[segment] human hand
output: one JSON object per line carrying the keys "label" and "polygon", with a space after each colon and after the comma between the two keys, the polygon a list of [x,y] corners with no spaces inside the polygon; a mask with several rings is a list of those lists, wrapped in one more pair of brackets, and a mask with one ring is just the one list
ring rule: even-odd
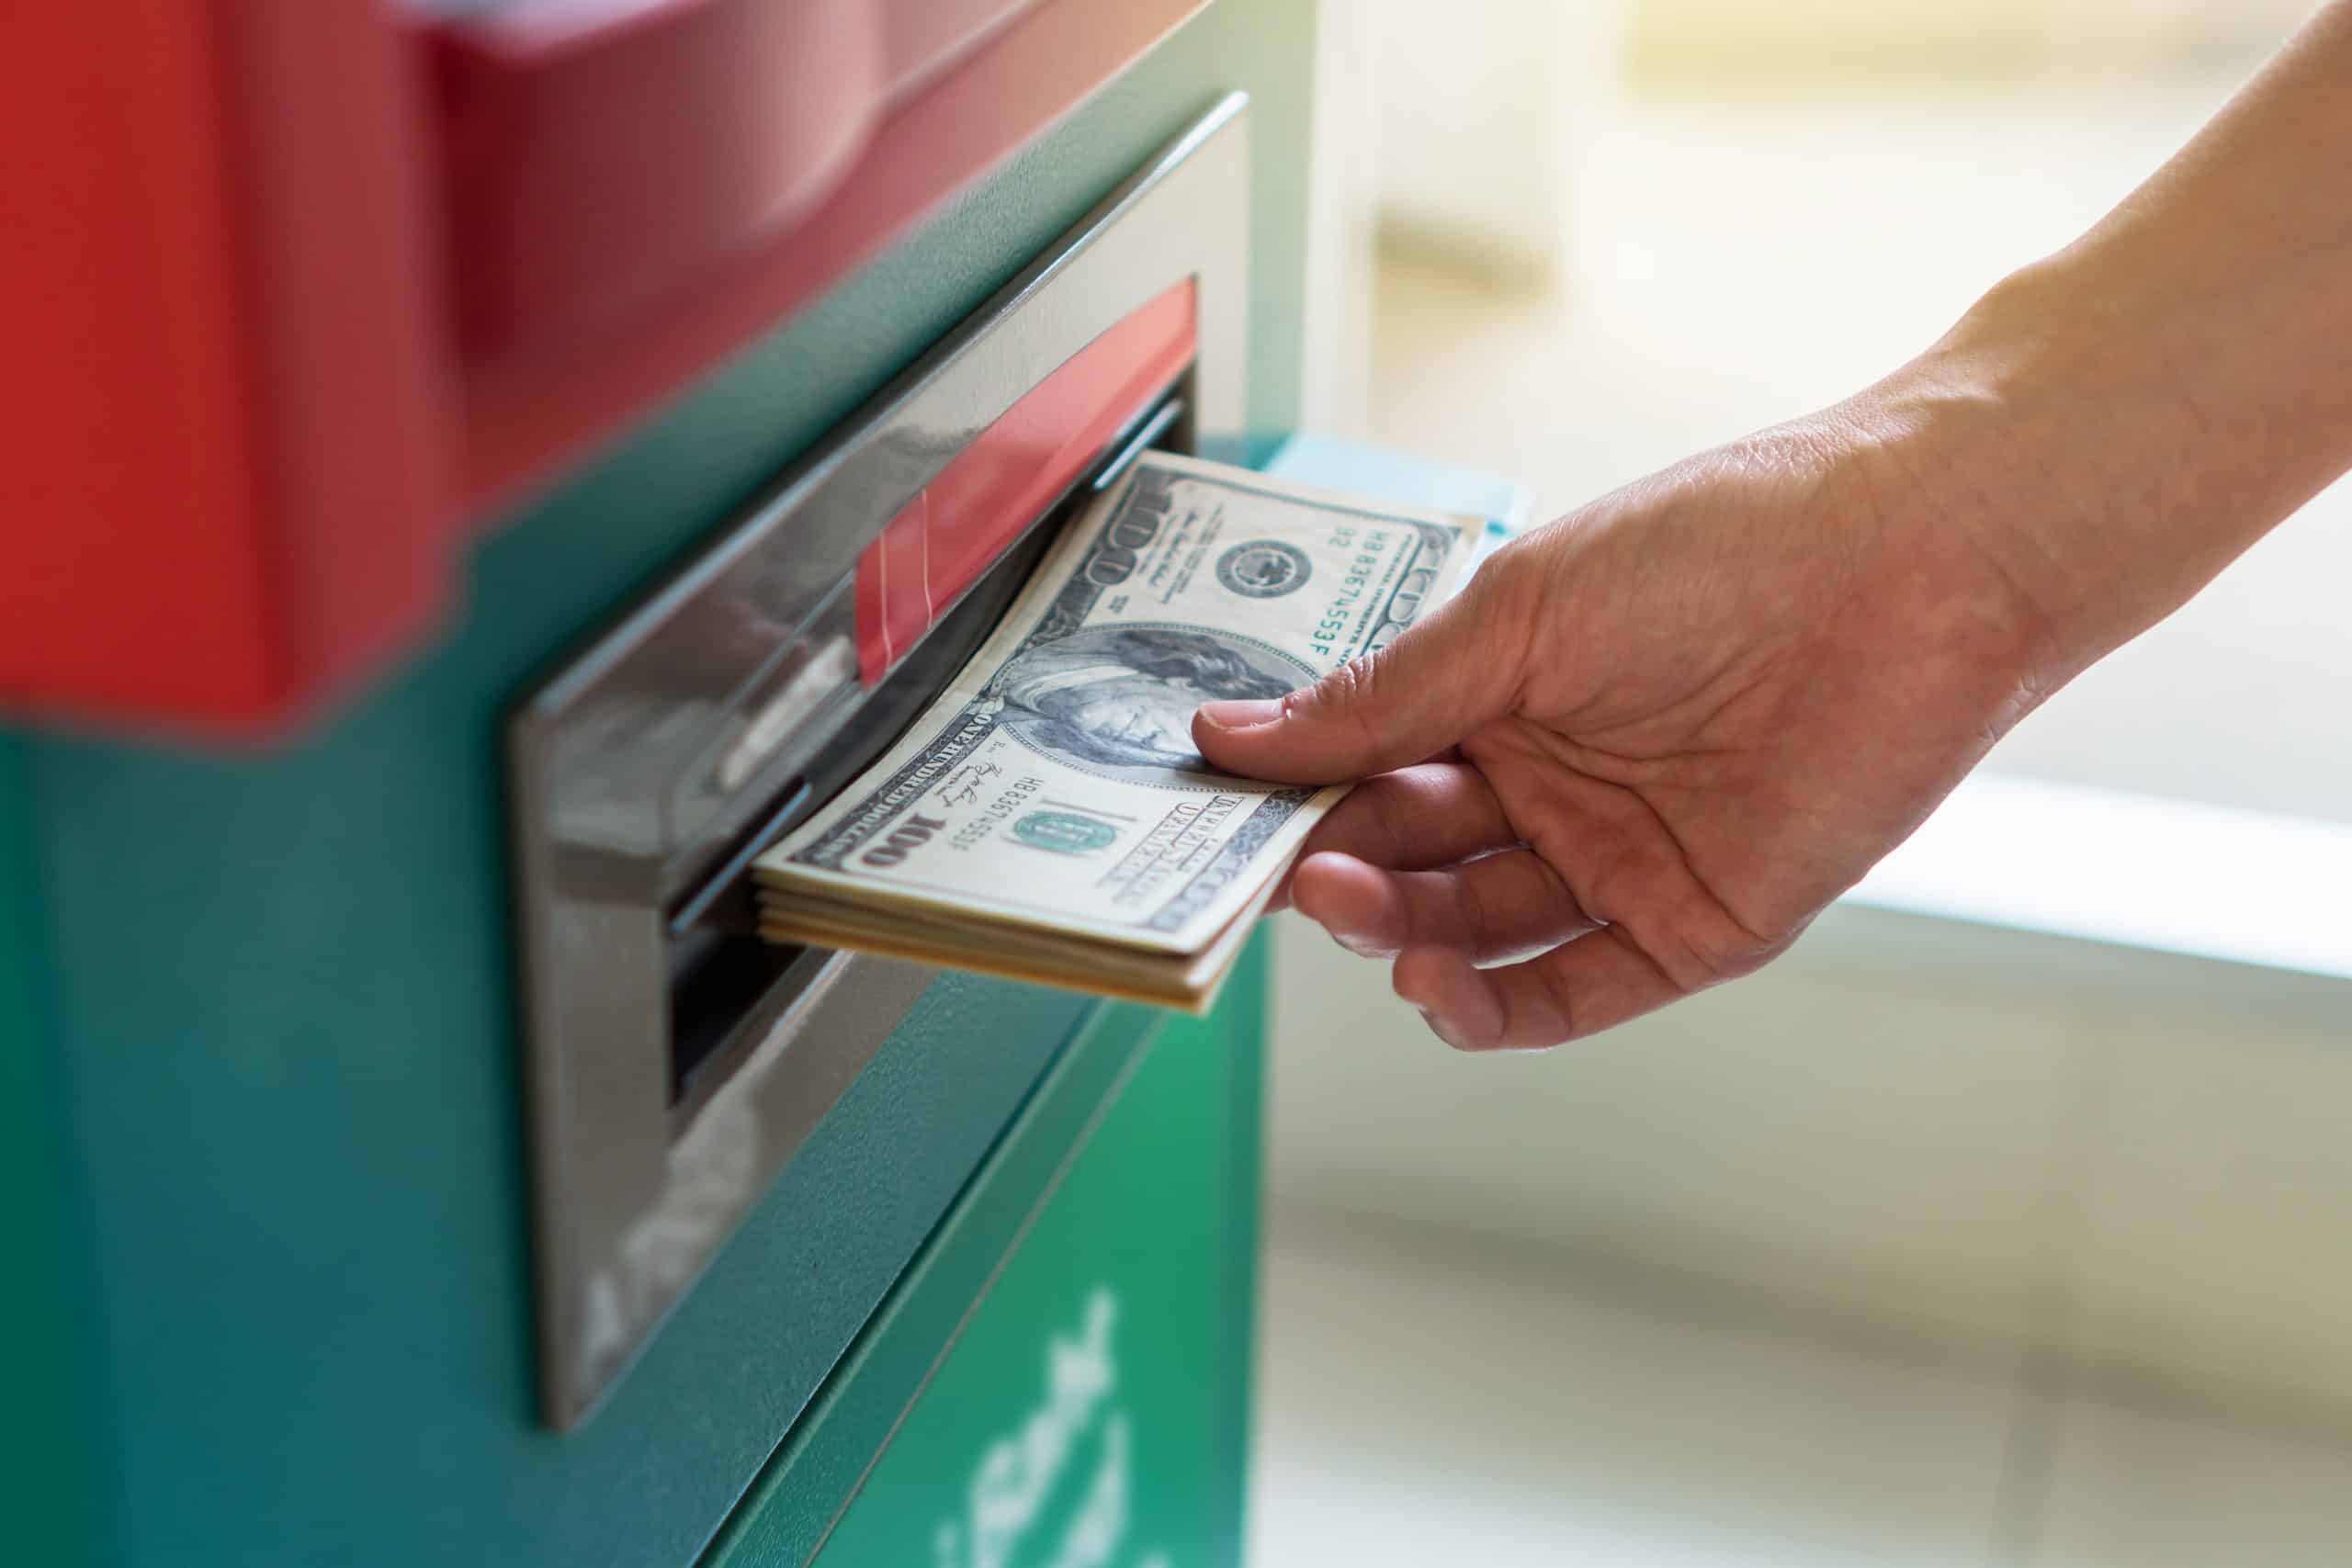
{"label": "human hand", "polygon": [[1210,762],[1238,774],[1308,784],[1366,779],[1309,837],[1285,897],[1355,953],[1395,959],[1394,986],[1446,1041],[1464,1049],[1544,1047],[1592,1033],[1764,964],[1908,834],[2035,700],[2046,660],[2040,614],[1992,542],[1960,525],[1908,466],[1923,419],[1900,399],[1879,398],[1703,455],[1585,507],[1506,547],[1457,596],[1390,647],[1276,703],[1208,705],[1194,719],[1194,739]]}
{"label": "human hand", "polygon": [[1766,962],[1910,832],[2004,731],[2075,672],[2179,606],[2257,538],[2352,466],[2352,205],[2304,199],[2352,156],[2352,0],[2333,0],[2181,154],[2073,245],[2006,278],[1921,358],[1839,408],[1695,458],[1585,507],[1502,551],[1459,596],[1383,652],[1273,704],[1211,704],[1193,724],[1200,752],[1235,773],[1307,783],[1368,778],[1309,838],[1287,897],[1351,949],[1396,958],[1394,983],[1445,1038],[1462,1047],[1543,1046],[1586,1035]]}

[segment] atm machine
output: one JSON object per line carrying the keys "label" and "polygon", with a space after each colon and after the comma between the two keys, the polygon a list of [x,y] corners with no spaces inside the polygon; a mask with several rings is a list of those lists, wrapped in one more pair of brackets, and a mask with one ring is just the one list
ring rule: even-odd
{"label": "atm machine", "polygon": [[13,132],[0,328],[12,344],[0,429],[10,569],[0,593],[0,1562],[164,1568],[493,1563],[573,1568],[1234,1563],[1240,1554],[1258,1172],[1263,953],[1204,1021],[744,935],[748,859],[873,756],[989,630],[1054,525],[1151,444],[1260,461],[1296,422],[1312,0],[84,0],[13,17],[0,85]]}

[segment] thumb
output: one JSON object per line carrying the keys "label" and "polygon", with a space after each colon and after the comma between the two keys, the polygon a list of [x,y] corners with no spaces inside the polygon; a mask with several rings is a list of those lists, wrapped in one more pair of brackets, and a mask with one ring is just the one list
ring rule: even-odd
{"label": "thumb", "polygon": [[1316,683],[1276,699],[1213,702],[1199,708],[1192,725],[1194,742],[1213,767],[1244,776],[1290,783],[1324,784],[1355,779],[1419,762],[1456,743],[1469,729],[1503,711],[1516,682],[1491,616],[1481,614],[1466,590],[1388,645],[1330,671]]}

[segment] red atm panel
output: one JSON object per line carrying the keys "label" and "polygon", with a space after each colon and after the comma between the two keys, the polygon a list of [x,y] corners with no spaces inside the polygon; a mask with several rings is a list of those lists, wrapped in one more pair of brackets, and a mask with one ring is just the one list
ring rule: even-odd
{"label": "red atm panel", "polygon": [[0,249],[0,711],[231,735],[276,732],[414,642],[445,602],[465,532],[546,482],[851,270],[1147,51],[1204,0],[619,0],[500,6],[439,25],[395,0],[90,0],[25,7],[0,58],[7,244]]}
{"label": "red atm panel", "polygon": [[898,514],[862,556],[857,570],[856,628],[861,678],[869,685],[881,678],[1057,495],[1073,483],[1130,415],[1184,370],[1196,342],[1194,285],[1190,280],[1170,288],[1111,328],[1028,392],[950,463]]}
{"label": "red atm panel", "polygon": [[140,2],[24,6],[0,55],[0,101],[11,117],[5,199],[22,206],[0,251],[0,329],[9,374],[0,392],[0,491],[8,570],[0,575],[0,700],[14,707],[162,716],[179,723],[239,728],[280,716],[416,632],[440,593],[440,536],[450,525],[428,243],[401,69],[379,15],[365,6]]}

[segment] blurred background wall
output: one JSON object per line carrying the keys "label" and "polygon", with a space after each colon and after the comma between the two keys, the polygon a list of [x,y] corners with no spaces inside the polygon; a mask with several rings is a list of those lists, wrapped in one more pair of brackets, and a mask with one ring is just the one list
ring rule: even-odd
{"label": "blurred background wall", "polygon": [[2218,62],[2256,57],[2274,45],[2312,7],[2301,0],[1782,0],[1768,6],[1746,0],[1624,0],[1631,24],[1626,62],[1643,81],[1702,80],[1752,85],[2077,75],[2108,76],[2117,73],[2207,72]]}
{"label": "blurred background wall", "polygon": [[[1933,905],[1906,913],[1842,907],[1771,972],[1574,1050],[1532,1058],[1457,1058],[1385,993],[1385,976],[1293,919],[1280,929],[1260,1531],[1261,1561],[1557,1562],[2332,1563],[2352,1562],[2352,979],[2020,929]],[[1308,412],[1325,428],[1513,477],[1548,516],[1694,450],[1842,397],[1923,347],[2003,272],[2065,243],[2178,147],[2310,8],[2280,0],[1335,0],[1324,8]],[[2352,818],[2352,489],[2339,486],[2254,551],[2197,604],[2063,693],[1996,752],[1994,771],[2087,792],[2177,800],[2207,856],[2168,895],[2255,931],[2308,869],[2286,843],[2341,853]]]}

